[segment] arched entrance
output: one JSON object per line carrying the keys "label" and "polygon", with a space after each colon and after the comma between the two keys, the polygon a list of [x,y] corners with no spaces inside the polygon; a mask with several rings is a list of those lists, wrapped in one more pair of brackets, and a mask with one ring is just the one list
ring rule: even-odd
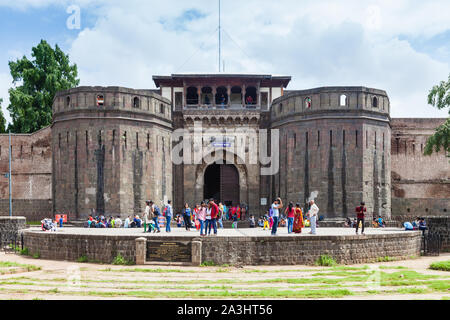
{"label": "arched entrance", "polygon": [[208,166],[204,175],[204,199],[210,199],[212,198],[228,205],[240,203],[240,186],[238,169],[233,165],[225,165],[213,164]]}

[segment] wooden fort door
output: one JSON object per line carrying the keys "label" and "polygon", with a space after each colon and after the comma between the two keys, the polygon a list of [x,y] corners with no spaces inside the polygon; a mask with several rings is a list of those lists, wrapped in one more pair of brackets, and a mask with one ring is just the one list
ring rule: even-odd
{"label": "wooden fort door", "polygon": [[238,171],[234,165],[221,165],[221,201],[228,204],[232,203],[233,205],[240,204],[240,194],[239,175]]}
{"label": "wooden fort door", "polygon": [[204,198],[209,199],[213,198],[223,203],[232,204],[240,204],[240,195],[239,174],[236,167],[233,165],[220,165],[214,164],[209,166],[205,172],[204,183]]}

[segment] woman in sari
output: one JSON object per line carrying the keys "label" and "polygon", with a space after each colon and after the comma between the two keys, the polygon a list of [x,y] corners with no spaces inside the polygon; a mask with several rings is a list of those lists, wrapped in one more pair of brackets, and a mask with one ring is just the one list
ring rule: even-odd
{"label": "woman in sari", "polygon": [[293,231],[294,233],[299,234],[302,232],[302,228],[304,228],[303,215],[301,208],[299,203],[296,204],[294,220]]}

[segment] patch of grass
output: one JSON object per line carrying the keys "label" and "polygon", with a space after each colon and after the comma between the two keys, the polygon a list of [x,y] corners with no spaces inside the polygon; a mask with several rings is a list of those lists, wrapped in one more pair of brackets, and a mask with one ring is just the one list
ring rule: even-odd
{"label": "patch of grass", "polygon": [[[32,265],[21,264],[13,262],[0,262],[0,267],[5,268],[23,268],[27,270],[29,272],[34,271],[41,270],[41,267],[36,266]],[[4,273],[2,272],[0,272],[0,273]]]}
{"label": "patch of grass", "polygon": [[331,270],[340,271],[351,271],[366,270],[370,268],[366,265],[361,267],[356,267],[340,266],[336,266],[331,269]]}
{"label": "patch of grass", "polygon": [[78,264],[79,263],[87,263],[88,261],[88,260],[87,256],[84,255],[82,256],[77,259]]}
{"label": "patch of grass", "polygon": [[40,259],[41,255],[40,256],[40,252],[38,252],[32,255],[34,256],[31,256],[35,259]]}
{"label": "patch of grass", "polygon": [[26,225],[33,226],[40,226],[43,224],[39,221],[26,221]]}
{"label": "patch of grass", "polygon": [[122,272],[142,273],[192,273],[193,271],[184,270],[178,269],[162,269],[160,268],[154,269],[140,268],[126,269],[115,269],[107,268],[99,271],[110,272],[119,272],[124,273]]}
{"label": "patch of grass", "polygon": [[46,292],[54,294],[60,293],[59,292],[58,288],[53,288],[55,289],[51,289]]}
{"label": "patch of grass", "polygon": [[396,270],[394,269],[403,270],[408,270],[408,268],[407,267],[399,266],[379,266],[379,269],[386,270]]}
{"label": "patch of grass", "polygon": [[434,281],[430,281],[428,284],[428,287],[433,290],[436,291],[446,292],[450,292],[450,281],[446,280],[438,280]]}
{"label": "patch of grass", "polygon": [[378,257],[376,261],[379,262],[391,262],[396,260],[395,258],[387,256],[383,257]]}
{"label": "patch of grass", "polygon": [[396,292],[402,294],[422,294],[427,293],[427,290],[422,288],[401,288],[396,291]]}
{"label": "patch of grass", "polygon": [[136,264],[132,261],[130,260],[127,260],[119,253],[114,259],[112,263],[114,265],[133,265]]}
{"label": "patch of grass", "polygon": [[98,292],[92,291],[87,294],[91,296],[113,297],[122,296],[129,296],[139,298],[230,298],[234,297],[241,298],[313,298],[317,299],[324,298],[339,298],[351,295],[353,293],[346,289],[332,290],[301,290],[297,291],[291,290],[263,289],[265,290],[247,291],[233,291],[231,292],[227,290],[215,291],[201,291],[185,292],[181,291],[175,292],[136,291],[122,292]]}
{"label": "patch of grass", "polygon": [[369,273],[366,271],[347,272],[345,271],[334,271],[330,272],[327,272],[315,273],[310,276],[316,277],[331,276],[343,277],[347,277],[357,275],[367,275],[368,277]]}
{"label": "patch of grass", "polygon": [[327,255],[322,255],[315,263],[316,265],[321,266],[325,266],[332,267],[337,265],[336,261],[331,257]]}
{"label": "patch of grass", "polygon": [[440,261],[442,262],[437,262],[433,263],[430,265],[430,269],[434,270],[445,271],[450,271],[450,261]]}

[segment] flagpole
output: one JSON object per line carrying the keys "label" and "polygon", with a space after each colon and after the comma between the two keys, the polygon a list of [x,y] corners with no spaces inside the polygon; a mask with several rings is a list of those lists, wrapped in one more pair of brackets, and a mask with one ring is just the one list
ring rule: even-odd
{"label": "flagpole", "polygon": [[219,0],[219,74],[221,71],[221,0]]}

